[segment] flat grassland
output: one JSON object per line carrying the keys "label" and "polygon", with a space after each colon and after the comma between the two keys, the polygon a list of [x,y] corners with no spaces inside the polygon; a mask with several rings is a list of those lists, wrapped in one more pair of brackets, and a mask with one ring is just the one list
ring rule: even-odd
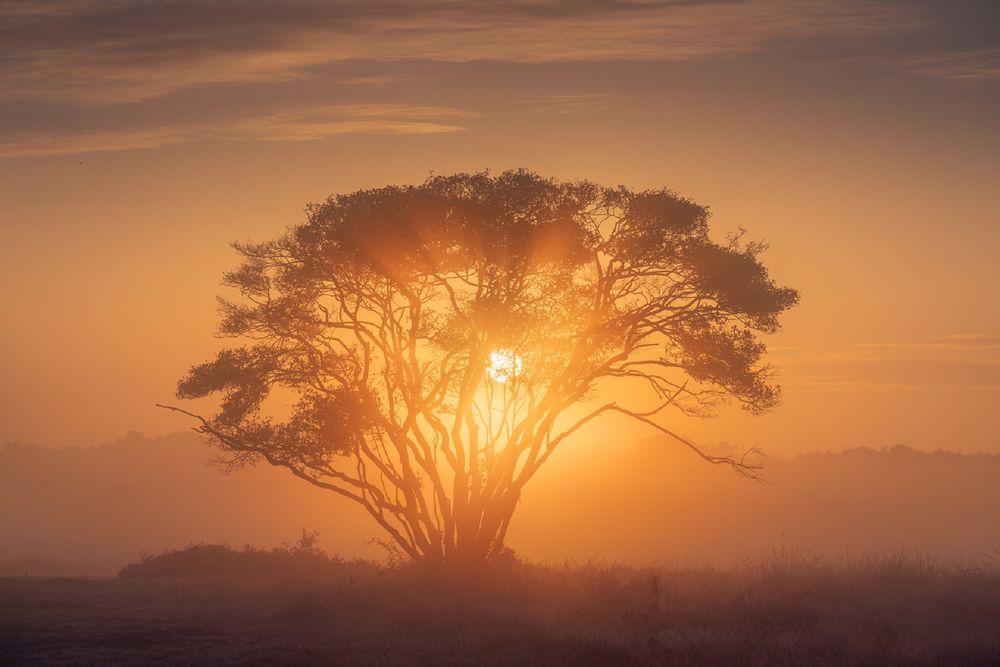
{"label": "flat grassland", "polygon": [[297,578],[232,571],[181,575],[154,568],[126,569],[123,577],[100,579],[15,577],[0,579],[0,665],[170,664],[177,665],[664,665],[1000,665],[1000,569],[994,564],[941,564],[902,554],[837,564],[782,552],[749,567],[726,569],[667,567],[634,568],[591,563],[560,567],[514,566],[488,577],[443,579],[408,569],[331,561],[326,572]]}

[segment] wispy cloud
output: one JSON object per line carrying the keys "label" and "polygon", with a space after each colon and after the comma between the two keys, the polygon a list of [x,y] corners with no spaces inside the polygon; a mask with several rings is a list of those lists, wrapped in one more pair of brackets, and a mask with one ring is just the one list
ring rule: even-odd
{"label": "wispy cloud", "polygon": [[610,107],[612,98],[609,94],[601,93],[585,93],[581,94],[568,94],[546,95],[523,99],[521,103],[529,112],[543,114],[572,115],[584,113],[603,111]]}
{"label": "wispy cloud", "polygon": [[374,76],[362,76],[343,79],[338,82],[343,85],[360,86],[370,86],[382,88],[391,83],[409,80],[405,77],[390,75],[376,75]]}
{"label": "wispy cloud", "polygon": [[174,144],[196,141],[305,141],[330,138],[350,134],[412,135],[457,132],[465,128],[457,122],[474,114],[453,108],[403,105],[399,104],[358,104],[326,106],[284,111],[217,122],[195,123],[139,128],[56,133],[49,132],[25,133],[0,140],[0,157],[26,157],[154,148]]}
{"label": "wispy cloud", "polygon": [[888,352],[899,354],[910,354],[917,350],[926,353],[948,353],[979,354],[985,352],[998,353],[990,356],[1000,361],[1000,334],[984,333],[966,333],[964,334],[954,334],[937,338],[922,340],[863,343],[855,346],[855,350],[864,350]]}
{"label": "wispy cloud", "polygon": [[780,42],[829,35],[882,34],[915,28],[920,23],[906,6],[850,0],[776,0],[688,2],[654,2],[649,0],[510,2],[495,0],[461,3],[445,0],[343,0],[339,2],[246,0],[236,3],[207,0],[131,0],[75,3],[19,0],[0,13],[0,44],[4,44],[0,68],[0,96],[50,98],[89,103],[148,99],[193,86],[219,83],[273,81],[308,76],[310,66],[357,59],[382,61],[427,60],[455,62],[490,60],[530,63],[572,61],[689,59],[752,52]]}
{"label": "wispy cloud", "polygon": [[951,390],[1000,390],[1000,334],[959,334],[924,340],[886,341],[863,343],[821,351],[787,348],[776,350],[776,361],[785,385],[807,391],[831,391],[861,389],[946,391]]}
{"label": "wispy cloud", "polygon": [[1000,49],[973,49],[919,57],[907,60],[906,64],[918,73],[932,77],[945,79],[971,81],[1000,80]]}

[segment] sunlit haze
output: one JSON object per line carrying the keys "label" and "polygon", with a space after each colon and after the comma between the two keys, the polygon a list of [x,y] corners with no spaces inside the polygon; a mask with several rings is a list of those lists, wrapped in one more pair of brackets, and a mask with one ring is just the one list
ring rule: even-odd
{"label": "sunlit haze", "polygon": [[[526,166],[544,175],[673,190],[711,208],[717,236],[745,227],[750,238],[770,243],[765,260],[775,278],[802,291],[802,301],[770,343],[770,358],[785,392],[781,410],[759,418],[733,410],[714,420],[675,419],[678,428],[700,442],[759,446],[777,454],[901,443],[925,450],[1000,451],[995,405],[1000,397],[1000,311],[997,307],[1000,188],[996,8],[990,3],[812,3],[768,1],[731,6],[725,3],[612,6],[462,9],[398,3],[395,17],[360,2],[339,13],[306,3],[292,13],[261,2],[231,20],[194,4],[178,10],[150,5],[148,22],[119,4],[12,2],[0,10],[5,65],[0,66],[0,185],[3,281],[10,286],[1,328],[0,439],[56,446],[99,444],[133,430],[156,435],[183,429],[176,416],[157,409],[193,360],[211,355],[220,276],[237,262],[228,242],[269,239],[304,219],[303,206],[334,194],[395,183],[419,183],[429,174]],[[596,439],[621,428],[610,419],[594,426]],[[351,39],[329,38],[344,21],[353,26]],[[418,22],[420,29],[399,32],[397,20]],[[475,19],[493,27],[474,31]]]}

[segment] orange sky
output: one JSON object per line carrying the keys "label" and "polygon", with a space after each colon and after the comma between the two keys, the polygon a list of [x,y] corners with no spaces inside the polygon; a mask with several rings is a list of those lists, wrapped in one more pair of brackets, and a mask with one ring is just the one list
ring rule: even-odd
{"label": "orange sky", "polygon": [[[773,414],[756,418],[733,412],[711,421],[676,420],[677,430],[708,446],[724,441],[786,455],[803,451],[905,443],[917,448],[1000,452],[1000,310],[995,292],[1000,280],[1000,51],[995,3],[786,1],[686,3],[606,2],[513,4],[429,2],[241,3],[239,13],[219,3],[12,1],[0,6],[0,278],[6,287],[0,330],[0,442],[14,440],[52,446],[98,444],[132,430],[164,435],[188,425],[152,404],[171,400],[177,378],[220,346],[212,336],[220,274],[237,262],[228,241],[269,239],[304,219],[303,206],[337,192],[422,180],[430,173],[526,167],[544,175],[642,187],[667,186],[710,207],[718,237],[741,226],[772,245],[764,259],[778,282],[800,289],[803,299],[770,343],[786,398]],[[594,436],[627,437],[607,423]]]}

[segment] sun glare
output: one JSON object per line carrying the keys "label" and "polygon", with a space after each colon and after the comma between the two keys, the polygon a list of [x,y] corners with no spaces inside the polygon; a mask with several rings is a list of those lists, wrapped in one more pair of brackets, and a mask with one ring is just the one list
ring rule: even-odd
{"label": "sun glare", "polygon": [[513,350],[505,348],[501,348],[490,353],[489,364],[486,369],[490,379],[499,384],[505,384],[512,379],[521,375],[523,371],[523,362],[520,356],[516,355]]}

